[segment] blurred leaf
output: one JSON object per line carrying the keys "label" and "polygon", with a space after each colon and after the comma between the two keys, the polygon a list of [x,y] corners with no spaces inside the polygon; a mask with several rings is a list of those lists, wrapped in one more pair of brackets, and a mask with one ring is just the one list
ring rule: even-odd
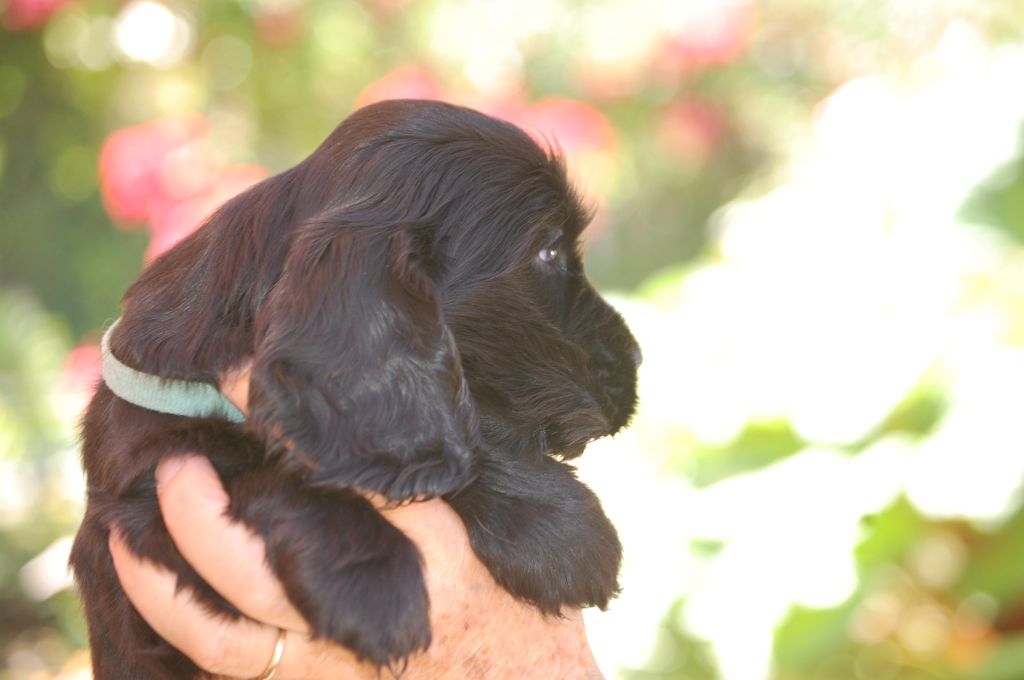
{"label": "blurred leaf", "polygon": [[960,591],[968,594],[972,592],[985,592],[1004,602],[1024,598],[1024,580],[1021,576],[1024,559],[1024,511],[1019,511],[996,533],[979,535],[977,542],[972,551],[972,558],[958,586]]}
{"label": "blurred leaf", "polygon": [[841,607],[824,610],[815,610],[797,606],[792,609],[776,631],[775,657],[779,667],[784,673],[811,674],[821,666],[824,660],[834,657],[839,657],[851,646],[847,631],[849,618],[853,608],[853,603],[847,603]]}
{"label": "blurred leaf", "polygon": [[665,310],[679,309],[682,305],[683,283],[693,267],[687,266],[676,266],[661,270],[650,277],[644,283],[636,292],[637,296],[655,306]]}
{"label": "blurred leaf", "polygon": [[855,554],[862,573],[866,573],[879,566],[900,561],[909,549],[931,525],[917,511],[902,494],[894,503],[880,513],[862,519],[862,525],[865,538],[855,549]]}
{"label": "blurred leaf", "polygon": [[915,436],[922,436],[927,434],[942,420],[948,405],[946,396],[943,390],[930,383],[915,389],[903,399],[872,434],[871,441],[875,441],[889,434],[905,434]]}
{"label": "blurred leaf", "polygon": [[[969,680],[1017,680],[1024,677],[1024,636],[1015,636],[1001,639],[989,652],[980,668],[971,674]],[[964,680],[968,680],[965,676]]]}
{"label": "blurred leaf", "polygon": [[791,456],[803,449],[807,445],[795,432],[787,421],[761,421],[747,424],[738,437],[726,446],[698,448],[691,457],[684,460],[685,472],[697,487],[705,487],[732,476],[760,469]]}
{"label": "blurred leaf", "polygon": [[959,213],[959,219],[969,223],[977,223],[996,228],[1020,242],[1024,242],[1024,152],[997,169],[970,193]]}
{"label": "blurred leaf", "polygon": [[19,457],[29,459],[40,459],[58,447],[67,445],[67,432],[54,412],[49,400],[53,386],[58,380],[69,345],[66,329],[56,318],[43,311],[36,300],[28,292],[0,288],[0,443],[8,442],[12,447],[0,451],[0,457]]}
{"label": "blurred leaf", "polygon": [[685,605],[684,601],[679,600],[672,605],[659,630],[659,636],[650,660],[645,669],[623,669],[619,676],[625,680],[721,680],[709,644],[694,637],[680,625],[680,614]]}

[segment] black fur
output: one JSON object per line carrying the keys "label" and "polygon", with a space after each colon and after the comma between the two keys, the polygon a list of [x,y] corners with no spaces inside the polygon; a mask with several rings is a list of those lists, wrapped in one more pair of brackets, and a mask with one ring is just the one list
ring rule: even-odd
{"label": "black fur", "polygon": [[185,450],[208,454],[229,492],[231,515],[263,535],[269,562],[293,603],[320,636],[336,640],[379,667],[397,665],[429,644],[428,603],[417,547],[373,510],[359,493],[373,490],[397,502],[442,495],[465,521],[474,549],[502,587],[553,614],[563,605],[604,607],[616,591],[621,545],[595,497],[560,459],[578,455],[589,441],[619,431],[634,412],[637,345],[622,320],[592,289],[582,271],[576,240],[589,219],[567,182],[561,159],[542,150],[519,128],[467,109],[435,102],[389,101],[361,109],[345,120],[307,160],[229,201],[199,230],[153,263],[127,292],[111,349],[123,362],[149,373],[216,384],[221,371],[253,356],[249,419],[243,425],[154,413],[117,399],[102,382],[85,416],[82,436],[89,505],[71,557],[86,606],[96,678],[186,679],[200,670],[156,635],[126,602],[107,550],[108,527],[118,525],[133,551],[174,571],[213,610],[234,618],[240,613],[202,582],[176,551],[164,527],[155,497],[153,470],[161,458]]}

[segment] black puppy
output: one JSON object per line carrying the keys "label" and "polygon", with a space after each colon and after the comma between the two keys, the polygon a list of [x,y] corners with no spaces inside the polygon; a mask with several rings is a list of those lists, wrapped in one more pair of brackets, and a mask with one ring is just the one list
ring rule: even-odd
{"label": "black puppy", "polygon": [[335,640],[380,667],[398,663],[429,644],[428,602],[417,547],[376,512],[361,494],[374,491],[396,502],[442,495],[464,521],[475,551],[504,589],[552,614],[563,605],[604,607],[617,590],[620,544],[597,499],[559,458],[578,456],[589,441],[619,431],[633,413],[639,348],[620,316],[595,293],[584,276],[576,240],[589,219],[567,181],[561,159],[545,152],[518,128],[468,109],[427,101],[390,101],[363,108],[344,121],[308,159],[231,200],[192,235],[149,266],[123,297],[123,316],[110,336],[110,350],[121,362],[147,374],[214,385],[222,372],[249,357],[254,359],[247,421],[159,413],[118,397],[102,382],[84,418],[83,449],[89,504],[70,558],[85,602],[96,678],[186,679],[200,670],[157,636],[135,612],[120,588],[107,547],[108,530],[116,525],[133,551],[169,568],[211,608],[230,617],[241,614],[201,581],[175,549],[162,522],[155,496],[154,468],[162,457],[188,450],[209,455],[231,497],[230,514],[264,537],[270,566],[317,635]]}

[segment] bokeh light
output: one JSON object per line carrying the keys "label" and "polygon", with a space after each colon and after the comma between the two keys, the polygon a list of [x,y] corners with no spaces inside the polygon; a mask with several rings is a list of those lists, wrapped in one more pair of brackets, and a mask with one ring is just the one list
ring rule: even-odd
{"label": "bokeh light", "polygon": [[119,53],[128,60],[146,63],[165,68],[174,66],[186,55],[192,46],[192,29],[188,23],[164,4],[150,0],[133,0],[122,7],[117,16],[114,31],[114,42]]}

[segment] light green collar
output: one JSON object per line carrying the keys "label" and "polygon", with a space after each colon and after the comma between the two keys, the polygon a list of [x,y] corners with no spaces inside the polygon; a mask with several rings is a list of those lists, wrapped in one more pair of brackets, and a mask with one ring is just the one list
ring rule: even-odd
{"label": "light green collar", "polygon": [[245,415],[213,386],[205,383],[160,377],[138,371],[120,362],[112,353],[110,347],[110,339],[119,319],[106,330],[101,343],[103,380],[115,395],[138,406],[163,413],[192,417],[220,417],[236,423],[245,422]]}

